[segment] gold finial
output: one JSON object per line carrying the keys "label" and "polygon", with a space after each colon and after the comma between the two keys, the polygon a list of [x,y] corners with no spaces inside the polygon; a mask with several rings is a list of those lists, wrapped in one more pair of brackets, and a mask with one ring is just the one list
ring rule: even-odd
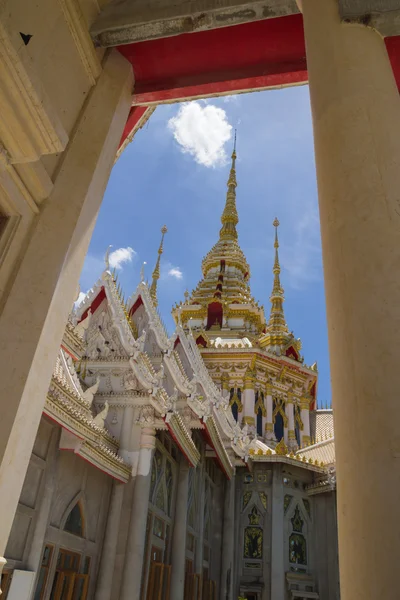
{"label": "gold finial", "polygon": [[278,233],[279,221],[276,217],[273,222],[273,226],[275,227],[275,238],[274,243],[275,255],[273,269],[274,279],[272,293],[270,298],[271,304],[271,308],[270,317],[267,328],[268,332],[276,336],[280,336],[288,334],[288,328],[286,323],[283,309],[284,291],[280,282],[280,272],[281,272],[278,252],[279,246]]}
{"label": "gold finial", "polygon": [[160,244],[158,251],[158,255],[155,267],[152,274],[152,283],[150,289],[150,295],[152,299],[155,306],[159,305],[158,304],[157,295],[157,283],[160,276],[160,264],[161,256],[163,252],[163,245],[165,233],[168,231],[166,226],[164,225],[161,229],[162,236]]}
{"label": "gold finial", "polygon": [[227,184],[228,188],[225,206],[221,218],[222,227],[220,231],[220,239],[229,240],[237,240],[238,235],[236,230],[236,226],[239,220],[236,205],[236,189],[237,185],[236,176],[236,170],[235,166],[236,162],[236,129],[235,131],[233,152],[231,156],[232,162],[228,182]]}

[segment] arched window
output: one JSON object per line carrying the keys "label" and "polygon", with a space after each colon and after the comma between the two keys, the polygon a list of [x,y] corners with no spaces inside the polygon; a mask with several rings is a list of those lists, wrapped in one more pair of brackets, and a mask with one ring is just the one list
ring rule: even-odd
{"label": "arched window", "polygon": [[263,436],[262,417],[266,415],[266,411],[264,403],[264,396],[263,391],[257,390],[255,394],[255,407],[256,421],[257,433],[259,436]]}
{"label": "arched window", "polygon": [[241,396],[241,392],[240,388],[237,389],[231,388],[230,393],[230,404],[233,416],[236,421],[238,421],[239,416],[239,412],[243,411],[242,410]]}
{"label": "arched window", "polygon": [[280,412],[278,412],[275,417],[274,427],[274,431],[276,439],[279,443],[284,436],[284,424],[283,417]]}
{"label": "arched window", "polygon": [[273,414],[274,432],[276,439],[278,442],[282,440],[284,436],[284,429],[288,424],[288,419],[285,413],[285,404],[282,398],[277,397],[273,399]]}
{"label": "arched window", "polygon": [[294,408],[295,433],[296,440],[299,447],[301,444],[301,437],[300,433],[303,429],[303,424],[301,418],[300,409],[298,405],[295,405]]}
{"label": "arched window", "polygon": [[261,560],[263,552],[263,530],[260,524],[261,514],[255,505],[248,514],[249,522],[249,526],[244,529],[244,548],[243,557],[249,559],[256,559]]}
{"label": "arched window", "polygon": [[291,520],[292,528],[292,532],[289,538],[289,560],[292,565],[298,565],[301,567],[291,567],[292,570],[298,570],[303,571],[302,567],[307,566],[307,546],[306,539],[303,533],[304,522],[298,505],[296,505],[294,514]]}
{"label": "arched window", "polygon": [[80,502],[77,502],[72,509],[69,514],[67,518],[64,526],[64,530],[75,535],[82,537],[84,536],[83,526],[84,520],[83,522],[83,517],[82,510]]}
{"label": "arched window", "polygon": [[208,331],[212,327],[221,328],[223,320],[223,310],[221,302],[213,302],[208,305],[207,327],[206,328]]}

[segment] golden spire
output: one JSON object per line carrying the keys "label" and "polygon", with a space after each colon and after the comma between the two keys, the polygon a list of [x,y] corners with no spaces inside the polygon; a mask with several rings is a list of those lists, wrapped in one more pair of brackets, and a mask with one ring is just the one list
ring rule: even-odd
{"label": "golden spire", "polygon": [[281,270],[280,267],[278,249],[279,249],[278,232],[279,221],[276,217],[272,225],[275,227],[275,239],[274,243],[275,253],[275,257],[273,269],[274,279],[272,293],[270,299],[272,305],[267,330],[276,334],[288,332],[288,328],[285,320],[283,307],[284,297],[284,292],[280,282],[280,274]]}
{"label": "golden spire", "polygon": [[235,129],[234,146],[233,151],[231,156],[232,160],[231,168],[229,178],[227,184],[228,188],[224,210],[221,217],[222,228],[220,230],[220,240],[237,240],[238,236],[236,229],[236,226],[239,220],[236,205],[236,188],[237,186],[235,164],[236,160],[236,131]]}
{"label": "golden spire", "polygon": [[157,283],[160,276],[160,262],[161,256],[163,252],[163,244],[165,233],[167,233],[167,227],[164,225],[161,229],[162,236],[160,245],[158,251],[158,256],[155,267],[152,274],[152,281],[150,289],[150,295],[152,299],[155,306],[159,305],[158,304],[157,295]]}

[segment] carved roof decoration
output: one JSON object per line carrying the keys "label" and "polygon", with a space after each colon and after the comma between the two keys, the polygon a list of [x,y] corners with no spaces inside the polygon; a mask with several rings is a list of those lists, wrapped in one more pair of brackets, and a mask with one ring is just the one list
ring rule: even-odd
{"label": "carved roof decoration", "polygon": [[91,411],[91,402],[86,398],[76,373],[71,359],[63,348],[60,348],[46,400],[43,412],[64,428],[74,440],[73,447],[69,448],[116,479],[125,482],[129,480],[131,468],[118,454],[118,442],[103,428],[97,425]]}
{"label": "carved roof decoration", "polygon": [[310,390],[317,378],[316,371],[307,367],[292,356],[286,356],[258,346],[257,338],[249,332],[239,345],[236,337],[231,337],[233,347],[229,348],[230,338],[221,336],[220,347],[215,347],[215,340],[220,337],[207,331],[207,343],[214,340],[207,348],[200,348],[196,342],[199,331],[185,327],[181,309],[176,312],[177,325],[173,336],[168,336],[150,293],[147,283],[142,280],[127,303],[123,299],[121,291],[114,277],[107,269],[77,312],[80,319],[89,315],[92,320],[84,335],[87,344],[98,331],[104,336],[104,347],[120,345],[123,355],[119,358],[123,374],[116,378],[106,374],[115,372],[115,353],[103,357],[101,351],[86,360],[91,374],[84,379],[94,387],[97,375],[102,380],[99,396],[110,397],[126,394],[140,411],[137,423],[143,426],[151,425],[157,429],[168,429],[191,464],[196,467],[199,456],[191,434],[192,429],[201,429],[215,452],[216,458],[227,477],[231,477],[236,465],[249,461],[284,462],[314,471],[322,477],[326,472],[324,460],[305,456],[305,451],[296,455],[282,443],[273,449],[250,435],[248,425],[242,426],[234,420],[228,397],[223,397],[221,383],[224,377],[225,389],[239,377],[243,383],[251,366],[252,379],[257,388],[266,391],[271,389],[276,397],[284,397],[289,391],[297,404],[310,397]]}

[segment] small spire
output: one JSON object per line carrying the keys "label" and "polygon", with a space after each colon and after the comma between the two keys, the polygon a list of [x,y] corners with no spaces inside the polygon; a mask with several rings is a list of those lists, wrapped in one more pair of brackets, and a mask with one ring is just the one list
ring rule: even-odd
{"label": "small spire", "polygon": [[270,317],[267,329],[274,333],[286,333],[288,330],[284,315],[283,305],[284,299],[284,291],[281,286],[280,277],[280,272],[281,272],[278,252],[279,246],[278,233],[279,221],[276,217],[272,224],[275,228],[275,242],[274,240],[275,256],[273,270],[274,277],[272,293],[270,298],[271,304],[271,308]]}
{"label": "small spire", "polygon": [[165,233],[167,233],[167,227],[164,225],[161,229],[162,236],[160,244],[158,251],[158,256],[155,267],[152,274],[152,283],[150,289],[150,294],[154,304],[157,308],[158,303],[157,296],[157,283],[160,276],[160,264],[161,256],[163,252],[163,245]]}
{"label": "small spire", "polygon": [[239,220],[236,205],[236,189],[237,185],[236,176],[236,170],[235,166],[236,162],[236,129],[235,131],[233,152],[231,156],[232,162],[228,181],[227,185],[228,189],[227,193],[225,206],[221,218],[222,227],[220,231],[220,239],[237,240],[238,236],[236,229],[236,226]]}

